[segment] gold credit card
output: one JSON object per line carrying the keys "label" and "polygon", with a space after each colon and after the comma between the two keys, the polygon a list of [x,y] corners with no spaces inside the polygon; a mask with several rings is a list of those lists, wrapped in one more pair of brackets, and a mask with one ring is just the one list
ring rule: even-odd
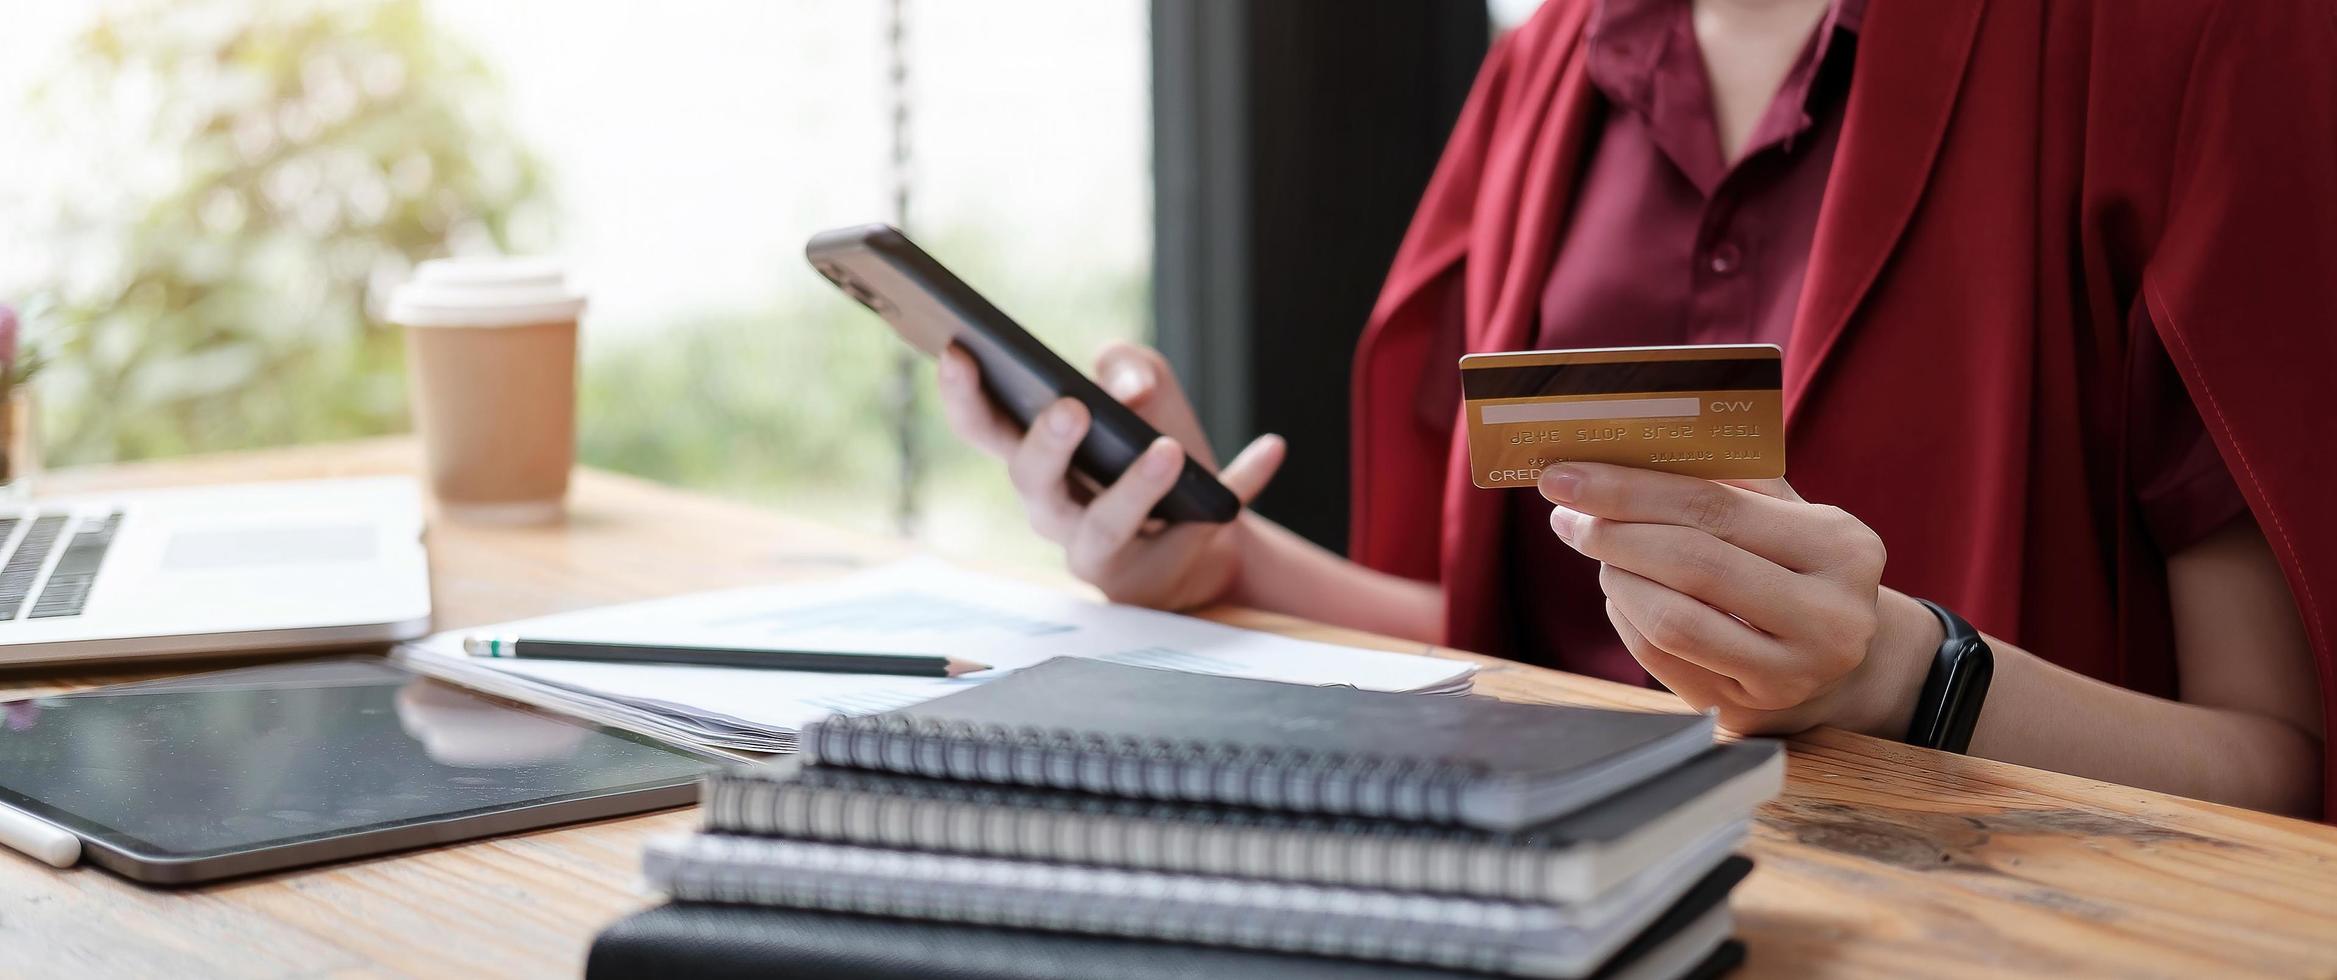
{"label": "gold credit card", "polygon": [[1613,463],[1710,479],[1781,478],[1785,473],[1781,352],[1775,345],[1712,345],[1473,354],[1460,358],[1473,483],[1482,488],[1535,486],[1545,466],[1570,461]]}

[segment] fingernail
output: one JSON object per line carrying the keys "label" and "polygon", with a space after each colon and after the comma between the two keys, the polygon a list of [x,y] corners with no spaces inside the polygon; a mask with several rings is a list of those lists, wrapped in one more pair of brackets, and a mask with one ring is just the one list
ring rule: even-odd
{"label": "fingernail", "polygon": [[1075,409],[1068,403],[1060,403],[1047,410],[1047,426],[1049,433],[1059,438],[1067,438],[1072,435],[1076,427]]}
{"label": "fingernail", "polygon": [[1583,519],[1583,515],[1566,507],[1561,506],[1553,508],[1550,519],[1551,528],[1556,535],[1563,542],[1573,546],[1576,533]]}
{"label": "fingernail", "polygon": [[1546,500],[1555,503],[1569,503],[1574,500],[1584,474],[1577,468],[1561,464],[1545,468],[1539,480],[1539,489]]}
{"label": "fingernail", "polygon": [[1147,473],[1153,476],[1165,476],[1175,471],[1181,464],[1182,453],[1177,451],[1173,444],[1163,440],[1150,447],[1141,463]]}

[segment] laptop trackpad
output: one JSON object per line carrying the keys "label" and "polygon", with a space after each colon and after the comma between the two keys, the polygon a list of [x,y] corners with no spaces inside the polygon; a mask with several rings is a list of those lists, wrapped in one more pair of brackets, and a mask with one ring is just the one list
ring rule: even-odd
{"label": "laptop trackpad", "polygon": [[376,555],[375,529],[366,525],[325,525],[321,526],[180,531],[171,537],[164,551],[163,568],[172,572],[283,564],[318,564],[369,561]]}

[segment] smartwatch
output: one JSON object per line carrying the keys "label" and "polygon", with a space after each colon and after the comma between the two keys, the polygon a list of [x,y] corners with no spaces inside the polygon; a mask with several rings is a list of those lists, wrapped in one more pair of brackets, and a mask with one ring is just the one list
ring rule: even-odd
{"label": "smartwatch", "polygon": [[1968,749],[1993,673],[1993,652],[1970,622],[1933,601],[1916,599],[1942,622],[1946,635],[1920,693],[1906,739],[1907,744],[1961,753]]}

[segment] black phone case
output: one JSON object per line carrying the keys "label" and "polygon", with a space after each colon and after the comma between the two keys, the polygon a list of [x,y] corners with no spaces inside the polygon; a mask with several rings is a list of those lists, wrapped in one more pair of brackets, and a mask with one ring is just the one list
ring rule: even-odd
{"label": "black phone case", "polygon": [[[849,296],[876,313],[913,346],[932,357],[954,344],[967,349],[979,366],[985,390],[1008,415],[1027,428],[1039,411],[1060,397],[1075,398],[1088,409],[1093,423],[1073,457],[1075,469],[1101,487],[1114,482],[1160,434],[890,225],[873,224],[820,232],[807,243],[806,254],[813,267]],[[1238,515],[1242,503],[1207,470],[1188,455],[1177,481],[1152,514],[1170,522],[1229,522]]]}

